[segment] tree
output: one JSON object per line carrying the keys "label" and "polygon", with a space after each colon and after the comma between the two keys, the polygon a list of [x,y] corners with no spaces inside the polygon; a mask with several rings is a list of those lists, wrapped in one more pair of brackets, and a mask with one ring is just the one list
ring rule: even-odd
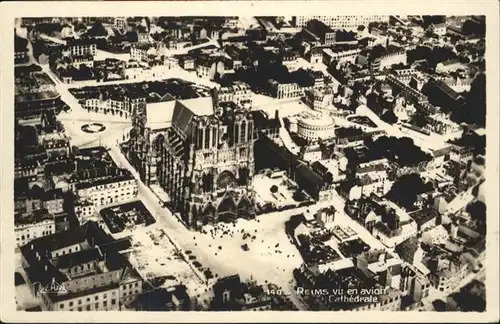
{"label": "tree", "polygon": [[371,60],[378,58],[383,55],[386,51],[386,49],[381,45],[376,45],[375,48],[374,46],[370,52],[370,59],[373,59]]}
{"label": "tree", "polygon": [[418,109],[414,115],[413,115],[411,120],[411,124],[421,128],[425,127],[428,123],[428,121],[426,115],[423,111],[419,110]]}
{"label": "tree", "polygon": [[386,111],[381,117],[382,120],[390,124],[394,124],[398,122],[398,119],[393,110],[390,109]]}
{"label": "tree", "polygon": [[87,26],[79,22],[75,22],[74,24],[74,28],[75,32],[83,32],[87,30]]}
{"label": "tree", "polygon": [[432,190],[432,183],[425,183],[421,177],[417,173],[413,173],[404,175],[397,179],[393,184],[390,190],[387,194],[387,198],[402,207],[408,209],[412,209],[416,201],[419,194]]}
{"label": "tree", "polygon": [[485,35],[485,24],[482,22],[477,22],[470,19],[469,19],[463,24],[462,28],[463,32],[469,35],[475,35],[480,37],[484,37]]}
{"label": "tree", "polygon": [[94,23],[88,32],[88,35],[91,36],[97,37],[101,36],[107,36],[108,34],[107,30],[106,29],[101,22],[98,22]]}
{"label": "tree", "polygon": [[427,56],[427,60],[431,69],[435,69],[435,68],[438,63],[450,60],[456,58],[457,56],[455,52],[453,52],[453,49],[449,47],[436,47],[432,49],[432,53],[428,58]]}
{"label": "tree", "polygon": [[407,62],[408,64],[412,64],[413,62],[421,60],[425,60],[432,55],[432,49],[428,47],[424,46],[418,46],[414,49],[409,51],[407,51]]}
{"label": "tree", "polygon": [[474,201],[476,202],[471,203],[466,206],[466,211],[470,214],[472,218],[480,222],[486,223],[486,206],[483,202],[479,201]]}
{"label": "tree", "polygon": [[470,90],[465,96],[465,104],[461,107],[453,111],[451,117],[452,120],[459,123],[464,122],[470,124],[474,124],[483,127],[486,125],[486,77],[484,73],[479,73],[472,82]]}
{"label": "tree", "polygon": [[470,63],[470,59],[466,56],[459,56],[458,58],[461,63],[466,64]]}
{"label": "tree", "polygon": [[423,161],[429,161],[433,158],[429,154],[425,152],[418,146],[414,144],[412,139],[407,137],[398,138],[394,137],[381,136],[369,146],[369,154],[374,158],[379,158],[384,157],[391,161],[395,162],[400,166],[416,166]]}
{"label": "tree", "polygon": [[130,31],[126,33],[125,37],[127,41],[131,43],[135,43],[138,42],[138,34],[136,32]]}
{"label": "tree", "polygon": [[457,44],[455,47],[456,51],[459,53],[463,52],[465,49],[465,45],[461,44]]}

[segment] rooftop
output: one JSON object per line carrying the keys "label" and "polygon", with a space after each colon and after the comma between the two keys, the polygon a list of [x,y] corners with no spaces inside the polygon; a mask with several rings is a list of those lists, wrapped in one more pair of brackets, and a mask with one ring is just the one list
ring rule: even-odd
{"label": "rooftop", "polygon": [[301,123],[312,126],[321,127],[333,126],[335,124],[333,118],[325,114],[306,112],[303,112],[298,119],[298,122]]}
{"label": "rooftop", "polygon": [[419,209],[419,210],[412,212],[411,211],[408,215],[420,226],[435,218],[439,215],[438,211],[434,209]]}
{"label": "rooftop", "polygon": [[334,32],[333,30],[324,23],[323,22],[316,19],[312,20],[310,20],[307,24],[307,30],[308,30],[317,36],[322,37],[324,37],[325,34]]}
{"label": "rooftop", "polygon": [[444,66],[449,66],[457,64],[462,64],[459,59],[453,59],[445,61],[438,63],[441,64]]}
{"label": "rooftop", "polygon": [[119,182],[124,181],[134,180],[133,176],[129,174],[124,174],[126,175],[121,175],[119,176],[102,179],[93,180],[88,182],[77,183],[74,187],[78,190],[82,190],[102,185],[105,185]]}
{"label": "rooftop", "polygon": [[101,258],[101,254],[97,248],[90,248],[92,249],[82,250],[74,253],[62,255],[57,258],[56,265],[59,269],[68,269],[78,265],[88,263],[92,261],[96,261]]}
{"label": "rooftop", "polygon": [[54,220],[54,215],[50,214],[46,209],[40,209],[42,210],[37,210],[32,212],[27,215],[21,215],[23,216],[16,215],[15,220],[15,225],[17,226],[28,225],[42,222],[48,220]]}
{"label": "rooftop", "polygon": [[[103,258],[107,271],[122,269],[127,268],[127,260],[118,252],[124,249],[129,248],[131,244],[124,244],[123,240],[115,241],[111,236],[107,234],[92,220],[80,226],[51,235],[32,240],[31,242],[21,247],[21,252],[27,264],[26,270],[29,280],[33,283],[39,282],[44,286],[54,280],[60,284],[71,279],[60,270],[66,268],[101,258],[99,250],[107,257]],[[76,245],[80,245],[80,251],[59,256],[55,259],[52,254],[57,250]],[[72,298],[70,294],[54,298]],[[89,294],[89,289],[79,293]]]}

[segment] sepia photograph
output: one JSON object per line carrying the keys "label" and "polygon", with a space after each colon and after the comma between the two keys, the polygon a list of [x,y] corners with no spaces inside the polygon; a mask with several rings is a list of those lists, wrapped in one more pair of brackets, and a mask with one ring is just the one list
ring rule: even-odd
{"label": "sepia photograph", "polygon": [[[2,22],[2,43],[13,43],[2,51],[2,260],[2,300],[2,308],[32,321],[59,312],[56,322],[101,317],[107,321],[147,321],[148,312],[172,312],[179,323],[198,313],[198,319],[224,320],[217,315],[231,312],[238,321],[251,320],[256,312],[274,321],[315,320],[307,314],[325,314],[325,320],[361,318],[372,320],[375,313],[387,314],[385,323],[426,314],[426,321],[440,315],[450,319],[485,318],[498,321],[498,87],[498,19],[479,7],[454,11],[453,2],[443,3],[435,13],[427,4],[400,14],[383,7],[373,11],[323,10],[324,3],[312,1],[308,11],[289,1],[290,9],[275,0],[272,11],[262,5],[214,2],[206,13],[200,3],[157,4],[103,2],[89,4],[81,14],[78,5],[46,2],[42,11],[22,7]],[[498,3],[484,1],[484,8],[498,12]]]}

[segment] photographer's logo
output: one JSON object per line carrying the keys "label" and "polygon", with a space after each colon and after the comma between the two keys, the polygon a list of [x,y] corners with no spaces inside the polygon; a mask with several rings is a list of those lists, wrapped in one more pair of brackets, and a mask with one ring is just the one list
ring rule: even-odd
{"label": "photographer's logo", "polygon": [[54,294],[61,293],[66,293],[67,291],[64,286],[65,285],[60,284],[55,281],[55,278],[53,278],[51,282],[41,289],[40,293],[56,293]]}

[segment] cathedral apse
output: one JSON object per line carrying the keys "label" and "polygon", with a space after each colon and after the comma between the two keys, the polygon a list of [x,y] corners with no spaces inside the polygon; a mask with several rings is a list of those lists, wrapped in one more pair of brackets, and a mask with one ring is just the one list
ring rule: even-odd
{"label": "cathedral apse", "polygon": [[[171,126],[154,134],[148,134],[148,129],[144,129],[144,118],[136,117],[131,137],[137,141],[133,146],[140,157],[146,160],[141,169],[147,184],[156,184],[162,187],[169,196],[171,207],[182,215],[183,220],[189,227],[197,229],[206,224],[213,224],[219,222],[232,222],[239,218],[255,218],[255,201],[252,186],[252,179],[255,167],[254,163],[253,148],[255,141],[254,123],[248,102],[244,100],[230,101],[222,101],[215,89],[211,97],[185,100],[176,100],[173,107]],[[145,113],[145,109],[138,109],[138,113]]]}

